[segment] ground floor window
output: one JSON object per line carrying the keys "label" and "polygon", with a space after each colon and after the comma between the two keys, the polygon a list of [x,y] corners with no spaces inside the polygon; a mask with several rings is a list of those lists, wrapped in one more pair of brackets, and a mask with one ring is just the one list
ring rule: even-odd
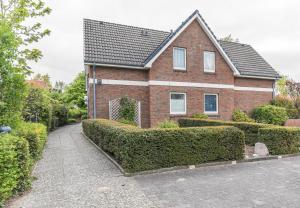
{"label": "ground floor window", "polygon": [[170,95],[170,114],[177,115],[179,114],[182,115],[186,114],[186,93],[171,92]]}
{"label": "ground floor window", "polygon": [[204,112],[208,114],[217,114],[218,112],[218,94],[205,94],[204,97],[204,102],[205,108]]}

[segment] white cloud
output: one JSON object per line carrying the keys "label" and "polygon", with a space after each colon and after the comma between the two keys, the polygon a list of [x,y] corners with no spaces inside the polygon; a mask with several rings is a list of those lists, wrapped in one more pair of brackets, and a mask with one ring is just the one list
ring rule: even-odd
{"label": "white cloud", "polygon": [[250,1],[242,0],[187,0],[183,1],[175,0],[171,1],[163,0],[153,0],[149,1],[133,0],[66,0],[60,1],[56,0],[45,0],[53,10],[51,15],[42,19],[44,26],[50,28],[52,32],[51,36],[41,41],[38,45],[42,50],[44,55],[43,59],[37,64],[32,64],[33,71],[45,73],[49,73],[53,80],[62,80],[69,82],[74,78],[77,73],[83,70],[83,37],[82,18],[88,18],[95,19],[168,31],[175,28],[189,15],[197,8],[219,38],[231,34],[242,42],[250,44],[275,68],[281,72],[300,81],[300,13],[297,11],[300,6],[300,2],[295,0],[254,0]]}

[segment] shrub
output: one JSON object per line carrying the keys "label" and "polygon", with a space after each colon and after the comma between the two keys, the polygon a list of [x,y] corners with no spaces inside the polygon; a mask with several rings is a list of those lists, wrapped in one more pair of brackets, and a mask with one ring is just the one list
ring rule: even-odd
{"label": "shrub", "polygon": [[130,98],[126,97],[122,97],[120,100],[120,107],[119,111],[120,119],[124,119],[130,121],[134,121],[135,115],[135,104]]}
{"label": "shrub", "polygon": [[77,122],[77,120],[73,118],[69,118],[67,121],[68,124],[73,124]]}
{"label": "shrub", "polygon": [[82,115],[82,113],[80,109],[78,108],[70,108],[68,111],[68,117],[69,119],[73,119],[80,120]]}
{"label": "shrub", "polygon": [[25,190],[31,186],[30,168],[31,162],[29,153],[28,142],[23,138],[13,136],[9,134],[4,135],[0,136],[0,208],[4,201],[14,194]]}
{"label": "shrub", "polygon": [[289,118],[292,119],[298,118],[298,110],[295,106],[295,102],[291,99],[287,97],[278,95],[280,96],[276,96],[274,100],[272,100],[271,104],[280,107],[284,107],[286,110]]}
{"label": "shrub", "polygon": [[217,127],[195,128],[150,129],[143,129],[103,119],[97,120],[84,120],[82,124],[84,133],[93,141],[105,151],[114,156],[124,169],[129,172],[134,172],[176,166],[197,164],[214,161],[239,160],[244,158],[244,136],[243,132],[234,127]]}
{"label": "shrub", "polygon": [[36,123],[27,123],[25,122],[17,128],[13,133],[13,134],[24,138],[28,141],[30,154],[33,159],[37,160],[41,154],[45,144],[47,136],[47,131],[46,127],[42,124]]}
{"label": "shrub", "polygon": [[52,107],[53,115],[53,120],[57,119],[57,123],[56,125],[52,125],[52,129],[67,124],[68,116],[68,108],[64,106],[66,105],[64,105],[59,103],[54,103],[52,104],[53,108]]}
{"label": "shrub", "polygon": [[204,119],[208,119],[208,115],[201,113],[195,113],[197,114],[193,114],[192,117],[193,118]]}
{"label": "shrub", "polygon": [[288,117],[286,109],[282,107],[279,107],[271,105],[264,105],[266,106],[261,106],[254,109],[253,113],[253,117],[257,122],[262,123],[279,125],[283,125],[288,119]]}
{"label": "shrub", "polygon": [[124,119],[119,119],[118,122],[125,124],[132,125],[133,126],[137,126],[136,122]]}
{"label": "shrub", "polygon": [[287,154],[298,153],[299,151],[300,139],[300,128],[286,127],[272,127],[270,128],[263,128],[259,130],[259,140],[264,143],[265,143],[268,148],[269,152],[274,155]]}
{"label": "shrub", "polygon": [[233,114],[233,121],[238,122],[255,122],[254,120],[250,118],[247,114],[239,109],[236,109]]}
{"label": "shrub", "polygon": [[254,145],[257,141],[258,143],[258,130],[261,128],[269,127],[273,125],[256,123],[242,122],[236,122],[226,121],[207,119],[194,119],[190,118],[188,119],[181,119],[178,121],[180,127],[194,127],[215,126],[233,126],[238,128],[244,132],[245,136],[245,143],[248,145]]}
{"label": "shrub", "polygon": [[179,128],[179,126],[177,122],[170,120],[166,120],[157,124],[158,128]]}

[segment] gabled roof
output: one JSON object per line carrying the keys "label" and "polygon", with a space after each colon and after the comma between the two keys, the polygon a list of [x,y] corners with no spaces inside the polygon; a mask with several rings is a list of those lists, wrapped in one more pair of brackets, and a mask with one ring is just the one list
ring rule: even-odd
{"label": "gabled roof", "polygon": [[197,20],[204,31],[208,36],[225,60],[236,76],[244,76],[275,79],[279,77],[278,73],[249,45],[239,44],[230,42],[218,41],[213,33],[197,10],[196,10],[173,32],[167,32],[156,30],[111,23],[100,21],[84,19],[84,60],[85,64],[107,65],[112,66],[144,69],[151,68],[152,64],[159,56],[180,34],[192,21]]}
{"label": "gabled roof", "polygon": [[129,66],[144,67],[143,61],[171,34],[167,32],[149,29],[130,26],[86,19],[84,19],[84,62],[87,63],[108,64]]}
{"label": "gabled roof", "polygon": [[280,76],[250,45],[232,42],[223,41],[219,41],[222,47],[230,59],[239,71],[241,76],[258,76],[274,78],[273,77],[279,78]]}

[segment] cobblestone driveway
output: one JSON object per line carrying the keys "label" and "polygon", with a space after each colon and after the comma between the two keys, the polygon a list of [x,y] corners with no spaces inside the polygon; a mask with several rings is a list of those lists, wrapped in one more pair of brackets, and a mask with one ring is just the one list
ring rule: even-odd
{"label": "cobblestone driveway", "polygon": [[32,191],[12,203],[11,207],[35,208],[56,207],[66,208],[87,207],[116,208],[199,208],[205,207],[209,208],[270,207],[296,207],[300,207],[300,157],[279,160],[239,164],[235,166],[201,168],[193,170],[183,170],[157,174],[132,177],[123,177],[117,169],[92,145],[80,135],[80,125],[73,125],[64,127],[50,134],[43,158],[38,164],[34,174],[37,178],[33,185]]}

